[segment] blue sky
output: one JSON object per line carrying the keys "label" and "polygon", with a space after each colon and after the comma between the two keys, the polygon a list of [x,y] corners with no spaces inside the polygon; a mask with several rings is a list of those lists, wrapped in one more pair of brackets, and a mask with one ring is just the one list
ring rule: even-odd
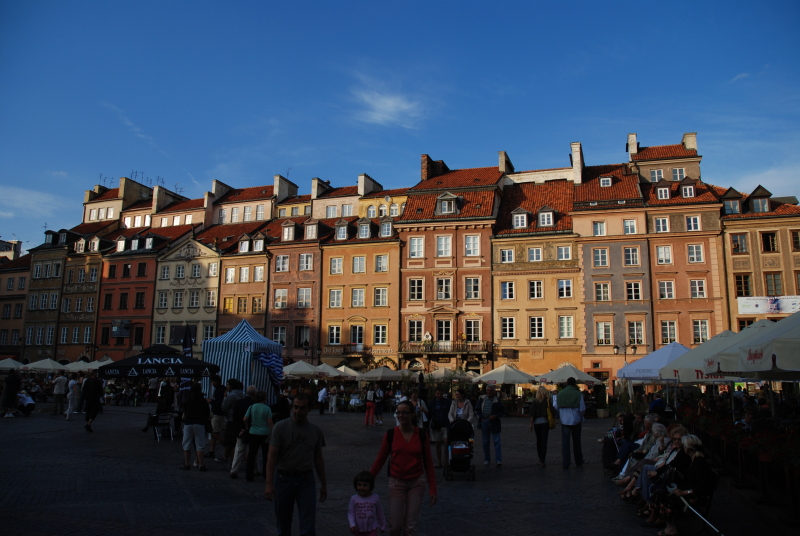
{"label": "blue sky", "polygon": [[28,248],[41,242],[45,221],[52,230],[79,224],[84,191],[106,177],[116,179],[135,171],[198,198],[216,178],[238,187],[270,184],[274,174],[287,175],[306,194],[315,175],[339,186],[355,184],[358,173],[369,173],[387,189],[414,185],[419,179],[419,155],[425,152],[455,168],[497,165],[497,151],[506,150],[518,170],[568,166],[569,142],[581,141],[588,165],[624,162],[626,133],[637,132],[642,146],[679,143],[684,132],[697,132],[704,181],[750,192],[759,182],[777,195],[800,195],[797,155],[800,144],[800,2],[455,2],[151,2],[36,2],[5,0],[0,7],[0,237],[25,239]]}

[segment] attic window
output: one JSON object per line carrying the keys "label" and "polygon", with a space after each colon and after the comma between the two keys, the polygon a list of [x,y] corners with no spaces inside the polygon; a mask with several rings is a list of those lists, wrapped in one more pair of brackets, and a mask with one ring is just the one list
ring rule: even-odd
{"label": "attic window", "polygon": [[84,251],[84,242],[85,241],[81,240],[75,243],[75,251],[80,253]]}
{"label": "attic window", "polygon": [[513,214],[512,225],[514,229],[519,229],[527,227],[527,214]]}
{"label": "attic window", "polygon": [[233,236],[226,236],[223,240],[223,242],[225,242],[229,241],[233,239]]}
{"label": "attic window", "polygon": [[691,198],[695,197],[695,191],[694,186],[683,186],[682,189],[682,197],[685,198]]}
{"label": "attic window", "polygon": [[131,250],[138,250],[139,248],[139,239],[133,239],[131,243]]}
{"label": "attic window", "polygon": [[121,252],[124,251],[125,247],[125,241],[126,240],[122,239],[117,242],[117,246],[116,250],[117,252]]}
{"label": "attic window", "polygon": [[621,205],[626,203],[626,200],[620,200],[616,201]]}
{"label": "attic window", "polygon": [[370,233],[369,224],[360,224],[359,227],[359,238],[368,238],[370,237]]}
{"label": "attic window", "polygon": [[287,226],[283,228],[282,239],[282,240],[286,241],[290,241],[294,239],[294,227],[292,226]]}
{"label": "attic window", "polygon": [[[97,251],[98,249],[99,239],[94,239],[94,240],[90,242],[90,251]],[[151,240],[153,239],[148,239]]]}
{"label": "attic window", "polygon": [[146,238],[145,243],[145,248],[148,249],[153,249],[153,238]]}
{"label": "attic window", "polygon": [[421,214],[423,211],[423,209],[421,208],[417,208],[416,212],[417,214]]}
{"label": "attic window", "polygon": [[724,200],[724,214],[740,214],[740,200]]}
{"label": "attic window", "polygon": [[249,241],[244,240],[239,242],[239,253],[242,253],[249,252]]}
{"label": "attic window", "polygon": [[603,187],[611,187],[612,185],[612,181],[610,177],[601,177],[600,180],[600,186]]}
{"label": "attic window", "polygon": [[769,200],[766,198],[754,198],[751,202],[752,212],[757,213],[764,213],[769,212]]}
{"label": "attic window", "polygon": [[336,232],[336,239],[339,240],[346,240],[347,238],[347,227],[344,225],[342,225],[337,227]]}
{"label": "attic window", "polygon": [[316,239],[317,237],[317,225],[315,224],[313,225],[307,225],[305,228],[305,239],[309,240],[310,239]]}
{"label": "attic window", "polygon": [[262,239],[258,239],[253,241],[253,251],[254,251],[258,252],[263,251],[264,245],[264,240]]}
{"label": "attic window", "polygon": [[479,203],[475,205],[475,209],[476,208],[478,209],[482,207],[482,204]]}
{"label": "attic window", "polygon": [[670,198],[669,193],[669,188],[658,188],[657,191],[657,198],[660,200],[665,200]]}
{"label": "attic window", "polygon": [[597,206],[598,204],[598,202],[594,201],[589,203],[590,206]]}
{"label": "attic window", "polygon": [[541,227],[546,227],[553,226],[553,212],[543,212],[538,215],[538,225]]}
{"label": "attic window", "polygon": [[390,237],[392,234],[392,225],[390,222],[386,222],[381,224],[380,231],[380,235],[383,237]]}
{"label": "attic window", "polygon": [[60,233],[59,240],[59,244],[64,244],[66,241],[66,233]]}

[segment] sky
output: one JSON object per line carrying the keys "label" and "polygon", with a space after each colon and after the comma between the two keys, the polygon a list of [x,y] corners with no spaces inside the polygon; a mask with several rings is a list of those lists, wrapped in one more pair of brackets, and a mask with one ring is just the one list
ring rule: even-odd
{"label": "sky", "polygon": [[569,166],[570,142],[581,141],[587,166],[624,162],[627,133],[636,132],[642,146],[680,143],[684,132],[697,132],[703,181],[749,193],[760,183],[777,195],[800,195],[800,31],[800,2],[588,2],[356,1],[236,2],[117,0],[113,2],[4,0],[0,5],[0,238],[24,240],[26,249],[42,243],[44,229],[70,228],[80,223],[84,192],[97,184],[116,186],[121,176],[162,184],[191,198],[201,197],[215,178],[235,187],[270,185],[275,174],[285,175],[307,195],[313,176],[331,181],[332,186],[355,185],[358,175],[366,172],[387,189],[409,187],[420,181],[420,154],[445,161],[451,169],[498,165],[497,151],[506,151],[518,171]]}

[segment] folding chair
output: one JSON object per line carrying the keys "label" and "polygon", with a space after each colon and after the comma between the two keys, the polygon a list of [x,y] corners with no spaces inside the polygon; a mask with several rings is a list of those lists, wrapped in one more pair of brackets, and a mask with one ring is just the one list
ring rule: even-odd
{"label": "folding chair", "polygon": [[166,413],[157,415],[157,420],[153,428],[156,438],[159,442],[164,434],[165,436],[165,431],[169,431],[170,439],[174,440],[172,428],[172,413]]}

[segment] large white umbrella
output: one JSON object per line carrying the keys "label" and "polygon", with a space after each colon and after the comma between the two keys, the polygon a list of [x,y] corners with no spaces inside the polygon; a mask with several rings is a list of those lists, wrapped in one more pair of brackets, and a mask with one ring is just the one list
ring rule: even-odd
{"label": "large white umbrella", "polygon": [[316,367],[318,371],[324,373],[328,377],[338,377],[345,376],[345,374],[330,365],[326,364],[327,363],[322,363]]}
{"label": "large white umbrella", "polygon": [[473,378],[469,374],[463,371],[444,368],[440,368],[426,376],[429,378],[436,381],[451,381],[455,379],[460,380],[470,380]]}
{"label": "large white umbrella", "polygon": [[23,365],[23,370],[27,370],[44,371],[54,372],[60,370],[66,370],[65,366],[49,358],[42,360],[27,365]]}
{"label": "large white umbrella", "polygon": [[738,381],[738,377],[729,377],[714,373],[705,373],[704,368],[707,359],[712,358],[720,350],[729,346],[731,338],[736,337],[736,333],[726,330],[670,362],[659,371],[659,375],[662,380],[671,380],[683,383],[725,383]]}
{"label": "large white umbrella", "polygon": [[660,379],[659,370],[690,350],[689,348],[677,342],[673,342],[625,366],[617,371],[617,378],[621,379],[646,380],[656,380]]}
{"label": "large white umbrella", "polygon": [[600,380],[578,369],[571,365],[566,365],[560,368],[538,376],[535,379],[537,383],[561,384],[567,382],[568,378],[573,377],[577,383],[600,383]]}
{"label": "large white umbrella", "polygon": [[403,373],[391,369],[387,367],[383,366],[358,375],[356,380],[363,381],[399,381],[403,379]]}
{"label": "large white umbrella", "polygon": [[528,384],[534,382],[535,377],[505,364],[493,370],[480,375],[472,379],[472,383],[499,384]]}
{"label": "large white umbrella", "polygon": [[769,322],[769,326],[759,330],[750,330],[750,326],[740,333],[743,334],[753,331],[733,345],[719,352],[717,358],[720,370],[749,377],[755,373],[774,372],[783,374],[787,379],[798,378],[800,369],[800,313],[795,313],[777,322]]}
{"label": "large white umbrella", "polygon": [[91,363],[79,360],[71,363],[65,366],[65,369],[72,372],[85,371],[92,369],[97,368],[97,364],[93,365]]}
{"label": "large white umbrella", "polygon": [[24,365],[13,359],[7,358],[0,361],[0,370],[6,371],[14,369],[21,369]]}
{"label": "large white umbrella", "polygon": [[360,373],[360,372],[344,365],[335,368],[343,374],[343,379],[355,380]]}
{"label": "large white umbrella", "polygon": [[317,378],[325,375],[315,367],[306,362],[301,360],[284,367],[283,371],[285,375],[289,375],[298,378]]}

